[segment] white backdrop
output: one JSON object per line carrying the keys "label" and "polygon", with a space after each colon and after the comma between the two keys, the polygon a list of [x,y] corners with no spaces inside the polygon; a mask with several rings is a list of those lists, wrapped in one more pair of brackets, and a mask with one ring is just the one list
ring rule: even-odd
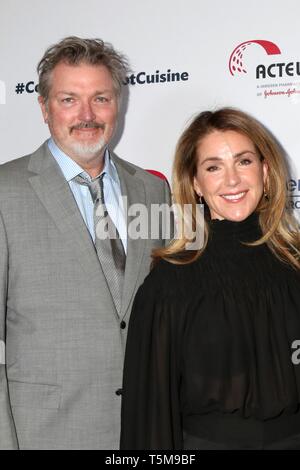
{"label": "white backdrop", "polygon": [[[122,157],[143,167],[161,171],[170,179],[172,160],[176,141],[189,119],[200,111],[226,105],[235,106],[253,114],[270,129],[282,145],[291,161],[291,179],[288,183],[292,202],[300,215],[300,145],[299,134],[300,76],[300,30],[299,26],[300,4],[298,0],[252,0],[248,2],[212,0],[155,0],[148,2],[141,0],[59,0],[6,0],[1,0],[0,17],[0,128],[1,146],[0,163],[34,151],[48,136],[48,131],[42,120],[34,88],[37,82],[36,65],[47,47],[68,35],[78,35],[84,37],[99,37],[111,43],[129,57],[134,74],[130,81],[145,81],[146,76],[179,73],[185,80],[146,84],[128,84],[130,97],[128,110],[116,136],[115,151]],[[246,44],[232,55],[238,45],[250,41]],[[259,65],[260,75],[256,76]]]}

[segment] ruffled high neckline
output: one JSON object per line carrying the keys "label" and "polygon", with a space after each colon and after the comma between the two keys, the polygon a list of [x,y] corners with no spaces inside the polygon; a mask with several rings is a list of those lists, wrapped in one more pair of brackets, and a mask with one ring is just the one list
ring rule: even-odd
{"label": "ruffled high neckline", "polygon": [[236,243],[237,241],[242,242],[252,242],[259,239],[262,234],[261,229],[259,225],[259,215],[255,212],[242,221],[237,222],[224,219],[225,220],[214,219],[209,221],[210,233],[210,237],[212,241],[217,241],[217,240],[229,242],[231,241]]}

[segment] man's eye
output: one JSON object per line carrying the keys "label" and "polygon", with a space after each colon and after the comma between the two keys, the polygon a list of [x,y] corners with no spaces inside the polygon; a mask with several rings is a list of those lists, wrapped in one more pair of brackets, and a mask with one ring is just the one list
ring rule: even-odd
{"label": "man's eye", "polygon": [[69,97],[62,99],[62,102],[67,103],[71,103],[75,100],[73,98]]}
{"label": "man's eye", "polygon": [[98,96],[97,98],[96,96],[96,101],[100,102],[101,103],[105,103],[109,101],[108,98],[107,98],[103,96]]}

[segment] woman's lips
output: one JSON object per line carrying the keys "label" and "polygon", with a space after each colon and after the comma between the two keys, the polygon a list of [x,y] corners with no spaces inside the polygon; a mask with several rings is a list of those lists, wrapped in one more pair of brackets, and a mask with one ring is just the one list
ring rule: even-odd
{"label": "woman's lips", "polygon": [[247,192],[248,191],[245,191],[241,192],[233,194],[222,194],[221,197],[227,201],[229,202],[236,203],[242,200],[245,196]]}

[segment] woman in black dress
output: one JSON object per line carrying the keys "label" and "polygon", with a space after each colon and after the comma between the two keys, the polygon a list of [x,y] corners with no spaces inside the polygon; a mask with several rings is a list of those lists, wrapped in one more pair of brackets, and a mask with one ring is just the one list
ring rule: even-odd
{"label": "woman in black dress", "polygon": [[197,205],[199,198],[205,206],[204,245],[198,250],[188,249],[185,229],[168,247],[154,252],[154,267],[137,293],[129,327],[124,371],[121,449],[300,449],[300,253],[299,226],[286,208],[286,169],[281,151],[272,137],[261,124],[247,114],[231,108],[224,108],[214,112],[204,112],[197,116],[180,138],[177,148],[174,167],[174,195],[176,203],[183,209],[185,204]]}

